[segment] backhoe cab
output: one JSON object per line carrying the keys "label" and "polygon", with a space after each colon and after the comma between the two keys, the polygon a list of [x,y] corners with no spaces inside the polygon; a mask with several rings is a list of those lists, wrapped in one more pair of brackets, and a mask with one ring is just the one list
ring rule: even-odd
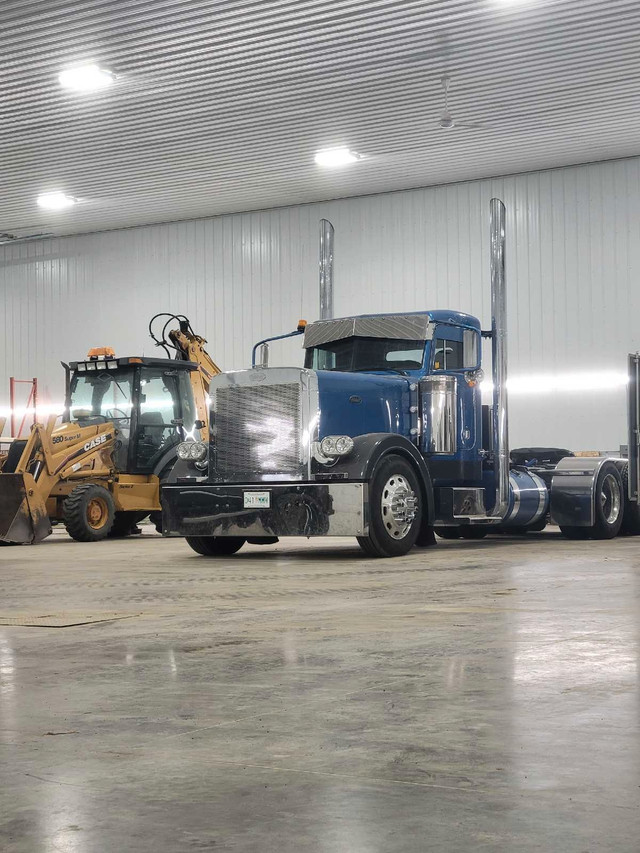
{"label": "backhoe cab", "polygon": [[127,536],[146,515],[160,522],[160,483],[175,462],[177,445],[186,440],[208,437],[207,394],[210,378],[219,370],[204,349],[205,340],[193,334],[187,319],[167,315],[180,321],[182,327],[159,339],[152,335],[157,344],[176,351],[175,358],[117,357],[111,348],[90,349],[86,360],[65,365],[66,375],[65,411],[62,424],[56,428],[54,419],[34,426],[28,438],[14,440],[4,461],[0,460],[0,543],[33,544],[51,534],[51,522],[63,522],[70,535],[78,541],[95,541],[110,536]]}

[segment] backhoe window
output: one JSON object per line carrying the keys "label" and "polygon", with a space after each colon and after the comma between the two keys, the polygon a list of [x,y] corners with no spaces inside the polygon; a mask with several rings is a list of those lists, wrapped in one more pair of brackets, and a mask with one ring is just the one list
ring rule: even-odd
{"label": "backhoe window", "polygon": [[88,373],[74,374],[71,379],[70,392],[70,420],[82,420],[94,418],[102,418],[106,421],[114,420],[129,421],[131,417],[132,402],[133,370],[97,371]]}
{"label": "backhoe window", "polygon": [[[186,371],[144,367],[141,372],[140,385],[140,409],[138,423],[136,451],[136,467],[138,471],[152,472],[167,450],[182,440],[182,434],[189,434],[194,430],[195,414],[190,380]],[[183,421],[180,433],[177,421]]]}
{"label": "backhoe window", "polygon": [[425,344],[423,340],[399,340],[379,338],[351,337],[311,348],[306,351],[305,367],[312,369],[352,372],[382,371],[386,370],[397,371],[415,370],[422,367]]}

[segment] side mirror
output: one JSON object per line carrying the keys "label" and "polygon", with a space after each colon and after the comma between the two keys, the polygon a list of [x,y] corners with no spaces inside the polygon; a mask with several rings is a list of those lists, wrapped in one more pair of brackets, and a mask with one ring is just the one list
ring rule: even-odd
{"label": "side mirror", "polygon": [[194,425],[195,429],[199,430],[203,429],[206,425],[204,421],[200,419],[196,419],[198,420],[195,420]]}

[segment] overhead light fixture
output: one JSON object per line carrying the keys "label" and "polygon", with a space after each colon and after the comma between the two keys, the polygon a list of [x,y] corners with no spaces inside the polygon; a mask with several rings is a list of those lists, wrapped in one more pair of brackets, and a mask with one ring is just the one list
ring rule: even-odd
{"label": "overhead light fixture", "polygon": [[77,203],[77,199],[73,197],[69,196],[62,192],[51,192],[49,193],[44,193],[38,196],[37,203],[40,207],[51,210],[61,210],[72,206]]}
{"label": "overhead light fixture", "polygon": [[345,147],[336,147],[338,148],[323,149],[318,151],[315,155],[315,163],[324,167],[338,167],[352,163],[362,159],[361,155]]}
{"label": "overhead light fixture", "polygon": [[61,87],[77,91],[93,91],[106,88],[114,82],[115,76],[111,71],[101,68],[96,64],[90,64],[67,69],[61,72],[58,77]]}

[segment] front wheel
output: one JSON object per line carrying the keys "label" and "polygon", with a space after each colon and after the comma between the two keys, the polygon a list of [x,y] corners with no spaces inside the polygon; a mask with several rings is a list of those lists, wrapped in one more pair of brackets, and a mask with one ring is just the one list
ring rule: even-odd
{"label": "front wheel", "polygon": [[199,554],[205,556],[229,556],[236,553],[245,544],[245,539],[238,537],[193,536],[187,536],[186,541],[191,548]]}
{"label": "front wheel", "polygon": [[369,557],[388,557],[401,556],[409,552],[416,543],[421,529],[423,512],[419,480],[415,471],[408,461],[397,455],[390,455],[382,460],[374,474],[370,489],[370,514],[369,535],[358,537],[358,543]]}
{"label": "front wheel", "polygon": [[101,486],[93,484],[84,484],[74,488],[63,503],[63,514],[65,527],[70,536],[77,541],[84,542],[100,541],[108,536],[114,524],[115,514],[115,507],[113,499],[109,491]]}

